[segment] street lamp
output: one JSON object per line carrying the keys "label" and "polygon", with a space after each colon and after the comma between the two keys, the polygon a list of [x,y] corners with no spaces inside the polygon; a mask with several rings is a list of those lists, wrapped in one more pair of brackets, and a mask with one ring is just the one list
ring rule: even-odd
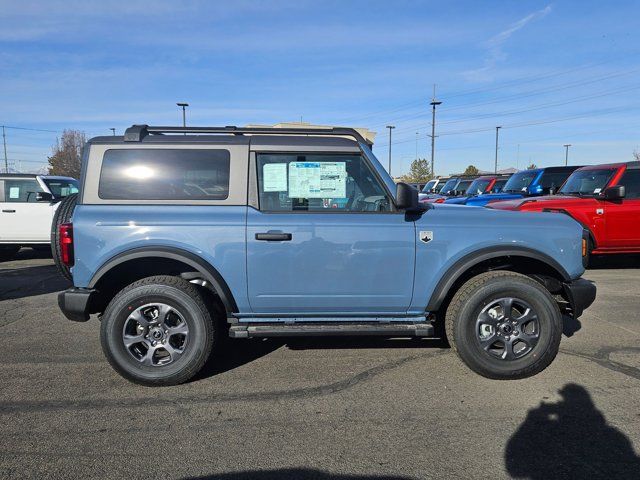
{"label": "street lamp", "polygon": [[391,177],[391,152],[392,130],[396,128],[395,126],[389,125],[385,127],[389,129],[389,145],[388,162],[389,166],[388,167],[388,172]]}
{"label": "street lamp", "polygon": [[494,173],[497,174],[498,166],[498,149],[499,129],[503,128],[501,126],[496,126],[496,131],[495,150],[495,158]]}
{"label": "street lamp", "polygon": [[181,103],[179,101],[176,105],[182,108],[183,123],[183,127],[186,127],[186,107],[190,106],[189,105],[188,103]]}
{"label": "street lamp", "polygon": [[108,129],[112,131],[112,135],[114,136],[116,135],[115,131],[116,129],[112,127]]}
{"label": "street lamp", "polygon": [[569,165],[568,164],[568,155],[569,147],[573,145],[570,144],[564,144],[565,150],[565,166]]}
{"label": "street lamp", "polygon": [[435,139],[435,124],[436,106],[442,104],[442,102],[435,99],[435,84],[434,86],[434,96],[430,104],[432,107],[432,122],[431,145],[431,175],[435,177],[434,166]]}

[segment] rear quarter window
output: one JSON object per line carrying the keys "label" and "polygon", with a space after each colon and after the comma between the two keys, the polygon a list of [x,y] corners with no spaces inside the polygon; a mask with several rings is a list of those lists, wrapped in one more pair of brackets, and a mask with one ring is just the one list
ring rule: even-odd
{"label": "rear quarter window", "polygon": [[229,195],[230,154],[228,150],[218,149],[115,149],[105,151],[100,176],[98,194],[101,199],[116,200],[225,200]]}

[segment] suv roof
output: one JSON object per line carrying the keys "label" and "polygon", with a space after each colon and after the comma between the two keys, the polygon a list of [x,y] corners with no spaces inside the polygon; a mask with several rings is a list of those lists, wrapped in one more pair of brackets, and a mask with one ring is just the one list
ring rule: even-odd
{"label": "suv roof", "polygon": [[584,170],[594,170],[606,168],[618,168],[622,167],[626,165],[627,169],[640,169],[640,161],[630,161],[628,162],[624,162],[605,164],[592,165],[584,166],[579,169]]}
{"label": "suv roof", "polygon": [[94,137],[89,142],[94,144],[135,143],[228,143],[240,144],[257,143],[270,146],[289,145],[302,146],[309,145],[346,146],[353,147],[357,142],[371,146],[373,145],[354,129],[345,127],[325,128],[288,128],[266,127],[238,127],[234,126],[216,127],[186,127],[134,125],[125,131],[124,136],[108,136]]}

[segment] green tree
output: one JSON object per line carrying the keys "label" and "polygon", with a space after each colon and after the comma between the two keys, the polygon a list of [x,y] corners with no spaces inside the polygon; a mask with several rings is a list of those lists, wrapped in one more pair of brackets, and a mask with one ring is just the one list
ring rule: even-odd
{"label": "green tree", "polygon": [[531,164],[526,168],[530,170],[534,169],[537,169],[538,167],[535,163],[531,163]]}
{"label": "green tree", "polygon": [[409,172],[401,177],[400,180],[407,183],[425,183],[434,177],[433,176],[431,170],[429,161],[426,159],[416,159],[411,163]]}
{"label": "green tree", "polygon": [[86,136],[84,132],[69,129],[63,131],[61,138],[57,139],[55,145],[52,146],[52,155],[48,157],[49,169],[49,175],[55,175],[68,176],[79,179],[81,171],[81,162],[82,150],[86,141]]}
{"label": "green tree", "polygon": [[463,173],[463,175],[478,175],[479,173],[479,169],[473,165],[469,165],[465,170]]}

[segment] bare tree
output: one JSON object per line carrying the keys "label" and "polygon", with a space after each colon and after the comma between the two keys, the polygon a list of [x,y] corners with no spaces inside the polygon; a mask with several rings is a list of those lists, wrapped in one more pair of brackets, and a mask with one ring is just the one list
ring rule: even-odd
{"label": "bare tree", "polygon": [[640,151],[636,150],[634,150],[633,154],[634,158],[636,161],[640,161]]}
{"label": "bare tree", "polygon": [[75,178],[80,178],[82,150],[86,141],[86,136],[84,132],[69,129],[63,131],[61,138],[57,139],[55,144],[52,148],[52,154],[48,159],[50,175],[56,175],[69,176]]}
{"label": "bare tree", "polygon": [[530,170],[536,169],[539,167],[534,163],[532,163],[526,168]]}

